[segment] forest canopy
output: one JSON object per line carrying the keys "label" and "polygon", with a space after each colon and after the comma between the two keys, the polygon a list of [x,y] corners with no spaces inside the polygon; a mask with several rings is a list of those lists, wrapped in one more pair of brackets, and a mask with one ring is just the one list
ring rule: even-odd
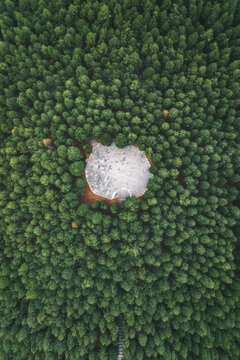
{"label": "forest canopy", "polygon": [[[5,360],[117,360],[118,315],[122,313],[123,347],[124,359],[203,360],[240,360],[240,252],[239,241],[240,137],[240,1],[187,0],[105,0],[101,1],[75,0],[6,0],[0,2],[0,285],[0,359]],[[147,190],[142,198],[128,197],[121,206],[97,200],[90,206],[82,201],[86,180],[82,176],[87,162],[81,150],[90,153],[88,141],[95,138],[108,147],[115,138],[118,148],[136,144],[155,163],[149,170],[155,175],[148,181]]]}

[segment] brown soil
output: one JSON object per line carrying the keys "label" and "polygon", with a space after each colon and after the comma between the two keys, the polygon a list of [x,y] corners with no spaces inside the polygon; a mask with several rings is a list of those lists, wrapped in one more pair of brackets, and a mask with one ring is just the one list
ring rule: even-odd
{"label": "brown soil", "polygon": [[[82,202],[84,202],[88,204],[88,205],[92,205],[93,202],[97,200],[100,201],[106,200],[111,206],[114,203],[119,203],[120,205],[120,198],[116,198],[112,200],[110,200],[104,197],[94,194],[87,183],[85,186],[85,188],[84,195],[80,196],[81,203]],[[83,151],[83,150],[79,143],[76,140],[75,144],[81,151],[85,156],[87,158],[91,157],[90,156],[90,154]],[[152,167],[154,165],[149,156],[147,157]],[[143,194],[139,194],[141,195],[136,195],[136,197],[142,198]],[[85,170],[82,176],[85,177]],[[134,146],[138,147],[137,143],[136,145],[135,143]],[[97,143],[98,142],[100,141],[96,139]]]}

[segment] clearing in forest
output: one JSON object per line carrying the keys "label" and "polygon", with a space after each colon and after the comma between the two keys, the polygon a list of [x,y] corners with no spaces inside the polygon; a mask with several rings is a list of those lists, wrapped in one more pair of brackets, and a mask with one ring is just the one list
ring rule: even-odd
{"label": "clearing in forest", "polygon": [[87,164],[85,170],[85,174],[88,185],[86,187],[85,196],[88,203],[90,199],[99,200],[104,199],[109,202],[119,202],[128,196],[132,196],[134,195],[138,197],[142,196],[146,190],[148,180],[153,176],[149,171],[151,165],[148,159],[144,154],[137,146],[127,146],[122,149],[118,148],[114,142],[109,146],[105,146],[92,139],[91,144],[93,148],[91,154],[87,159]]}

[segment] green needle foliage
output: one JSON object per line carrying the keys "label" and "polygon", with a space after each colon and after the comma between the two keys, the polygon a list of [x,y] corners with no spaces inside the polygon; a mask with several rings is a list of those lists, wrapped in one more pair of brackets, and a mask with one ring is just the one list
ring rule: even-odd
{"label": "green needle foliage", "polygon": [[[240,137],[240,0],[219,1],[199,0],[145,0],[75,1],[63,0],[6,0],[0,2],[0,280],[0,359],[5,360],[112,360],[117,358],[118,315],[122,313],[124,359],[203,360],[240,360],[240,252],[239,241]],[[114,138],[119,149],[136,143],[154,161],[150,171],[154,174],[142,199],[131,197],[124,201],[122,210],[117,203],[109,207],[105,200],[89,206],[81,201],[86,181],[82,175],[86,162],[80,147],[90,152],[88,141],[93,138],[99,139],[103,145],[110,145]],[[45,138],[52,139],[54,146],[48,148],[42,144]]]}

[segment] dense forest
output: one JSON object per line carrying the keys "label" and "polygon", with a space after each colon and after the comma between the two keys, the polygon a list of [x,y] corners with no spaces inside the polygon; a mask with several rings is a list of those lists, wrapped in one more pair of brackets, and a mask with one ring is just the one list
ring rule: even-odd
{"label": "dense forest", "polygon": [[[0,360],[115,360],[118,354],[118,316],[122,313],[123,359],[204,360],[240,360],[240,248],[239,244],[240,218],[239,196],[240,180],[240,0],[234,0],[143,0],[1,0],[0,5],[0,293]],[[87,180],[82,176],[86,163],[84,152],[91,153],[90,139],[96,139],[108,147],[114,138],[119,149],[135,143],[153,162],[150,171],[154,175],[149,181],[143,198],[129,197],[121,204],[96,201],[90,205],[81,201]]]}

